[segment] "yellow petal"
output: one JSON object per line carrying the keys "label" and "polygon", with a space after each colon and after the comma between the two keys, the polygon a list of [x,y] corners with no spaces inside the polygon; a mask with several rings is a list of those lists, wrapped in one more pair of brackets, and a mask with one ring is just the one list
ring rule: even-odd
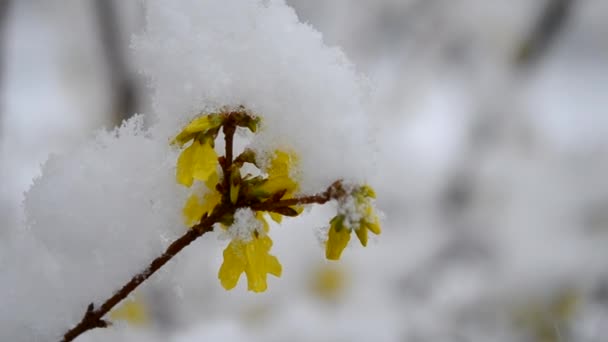
{"label": "yellow petal", "polygon": [[193,145],[197,146],[194,153],[193,157],[192,178],[205,182],[216,172],[216,166],[218,163],[218,158],[217,154],[214,149],[209,142],[201,144],[197,141],[193,141]]}
{"label": "yellow petal", "polygon": [[342,220],[338,219],[333,219],[328,234],[328,239],[326,245],[326,258],[329,260],[339,260],[343,251],[347,245],[350,239],[350,230],[342,226]]}
{"label": "yellow petal", "polygon": [[215,171],[214,169],[214,171],[205,182],[205,184],[209,190],[215,191],[216,187],[216,185],[220,182],[218,173],[217,172],[217,166]]}
{"label": "yellow petal", "polygon": [[244,242],[240,241],[232,241],[224,251],[224,261],[220,269],[218,276],[222,285],[225,289],[229,290],[235,287],[240,277],[241,273],[245,272],[247,277],[248,289],[255,292],[262,292],[266,290],[267,286],[267,274],[271,274],[278,277],[281,275],[282,268],[276,257],[269,254],[269,251],[272,245],[272,240],[267,236],[262,237],[252,237],[251,241]]}
{"label": "yellow petal", "polygon": [[125,321],[134,325],[142,325],[148,322],[148,318],[147,311],[143,302],[140,297],[137,296],[133,299],[127,299],[118,307],[110,312],[110,318],[113,320],[121,320]]}
{"label": "yellow petal", "polygon": [[276,150],[274,155],[267,170],[269,177],[278,176],[289,176],[291,166],[297,162],[297,158],[294,154],[279,150]]}
{"label": "yellow petal", "polygon": [[193,182],[192,171],[195,151],[197,147],[197,142],[195,141],[194,143],[181,152],[178,158],[177,164],[176,179],[178,183],[183,185],[187,187],[191,186]]}
{"label": "yellow petal", "polygon": [[240,189],[241,184],[241,180],[240,169],[238,168],[233,168],[230,172],[230,197],[231,203],[236,204],[238,200]]}
{"label": "yellow petal", "polygon": [[362,225],[357,229],[355,229],[355,232],[359,240],[364,248],[367,244],[368,240],[368,236],[367,227],[363,225]]}
{"label": "yellow petal", "polygon": [[363,197],[374,198],[375,200],[376,196],[374,189],[368,185],[364,185],[360,187],[358,193]]}
{"label": "yellow petal", "polygon": [[192,194],[188,199],[182,211],[184,218],[184,222],[186,226],[190,227],[200,222],[201,218],[206,213],[205,209],[199,201],[198,196]]}
{"label": "yellow petal", "polygon": [[199,117],[194,119],[173,139],[172,144],[179,144],[177,145],[182,146],[186,143],[191,140],[199,133],[204,132],[211,129],[216,128],[222,124],[221,119],[218,115],[212,114]]}
{"label": "yellow petal", "polygon": [[289,198],[292,193],[297,190],[298,184],[286,176],[278,176],[276,177],[271,177],[269,178],[257,188],[253,191],[261,193],[259,194],[265,197],[270,196],[275,193],[283,190],[287,190],[287,194],[283,198]]}
{"label": "yellow petal", "polygon": [[203,196],[203,202],[200,201],[197,195],[191,195],[188,199],[182,211],[184,218],[184,222],[186,226],[191,227],[199,223],[201,219],[205,213],[211,214],[213,210],[221,201],[221,194],[214,190],[207,193]]}
{"label": "yellow petal", "polygon": [[264,216],[264,213],[258,211],[257,213],[256,211],[256,219],[262,222],[263,226],[265,232],[268,232],[270,227]]}
{"label": "yellow petal", "polygon": [[180,184],[190,187],[195,179],[203,181],[207,181],[216,171],[216,165],[218,164],[217,155],[215,151],[209,142],[202,144],[197,140],[194,140],[192,144],[182,151],[178,159],[177,164],[176,180]]}
{"label": "yellow petal", "polygon": [[248,289],[254,292],[264,292],[267,288],[267,274],[269,273],[278,277],[281,275],[282,268],[276,257],[269,254],[268,253],[272,245],[272,240],[267,236],[255,238],[250,242],[246,244],[245,254],[248,262],[245,268],[245,272],[247,276],[248,284]]}
{"label": "yellow petal", "polygon": [[223,253],[224,259],[219,271],[218,276],[223,287],[227,290],[234,288],[238,282],[240,276],[245,270],[246,261],[244,251],[244,244],[239,241],[232,241],[226,248]]}
{"label": "yellow petal", "polygon": [[271,212],[269,212],[269,214],[272,220],[280,224],[282,221],[283,216],[277,213]]}
{"label": "yellow petal", "polygon": [[380,220],[379,219],[377,216],[375,216],[372,222],[366,221],[365,221],[364,225],[373,233],[377,235],[379,235],[381,232]]}
{"label": "yellow petal", "polygon": [[298,186],[297,182],[290,177],[291,170],[297,162],[297,157],[294,153],[290,153],[276,149],[274,156],[270,162],[270,164],[266,171],[268,175],[268,180],[262,184],[260,190],[270,195],[281,190],[287,190],[287,194],[283,197],[288,198],[290,195],[297,190]]}

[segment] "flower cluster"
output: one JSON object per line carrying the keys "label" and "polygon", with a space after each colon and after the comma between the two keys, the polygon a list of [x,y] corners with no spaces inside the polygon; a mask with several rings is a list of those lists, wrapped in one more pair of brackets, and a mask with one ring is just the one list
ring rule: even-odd
{"label": "flower cluster", "polygon": [[352,230],[354,231],[363,247],[367,246],[368,238],[368,230],[377,235],[381,233],[379,218],[375,211],[372,201],[376,198],[375,193],[371,187],[366,185],[357,187],[350,190],[348,196],[341,196],[338,202],[339,203],[338,214],[330,222],[330,227],[328,233],[328,239],[326,245],[326,258],[330,260],[339,260],[343,251],[347,245],[350,239]]}
{"label": "flower cluster", "polygon": [[[295,176],[299,157],[291,151],[274,150],[263,164],[254,151],[247,149],[234,158],[232,147],[235,130],[240,126],[256,133],[260,119],[241,108],[238,110],[210,114],[194,118],[171,142],[183,149],[177,161],[176,182],[194,190],[183,208],[184,222],[194,230],[205,219],[213,216],[221,229],[231,240],[223,253],[224,259],[218,274],[222,286],[228,290],[236,286],[242,273],[246,274],[249,290],[262,293],[267,287],[267,275],[281,276],[282,268],[277,258],[269,253],[273,243],[269,235],[268,217],[280,224],[283,216],[298,216],[303,210],[302,206],[306,204],[322,204],[336,199],[339,204],[339,214],[332,221],[327,244],[327,259],[338,260],[350,237],[350,232],[354,229],[364,247],[367,242],[367,230],[380,234],[378,219],[373,210],[370,199],[376,197],[369,186],[352,187],[348,192],[339,180],[324,193],[311,196],[295,197],[300,187]],[[218,156],[215,150],[215,142],[221,129],[224,135],[226,152],[224,156]],[[252,173],[245,171],[244,164],[253,165],[256,171]]]}

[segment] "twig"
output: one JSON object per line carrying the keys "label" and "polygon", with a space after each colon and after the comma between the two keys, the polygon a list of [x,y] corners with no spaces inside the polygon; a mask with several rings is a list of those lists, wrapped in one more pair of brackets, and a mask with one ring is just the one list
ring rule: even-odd
{"label": "twig", "polygon": [[103,303],[99,308],[95,309],[93,303],[90,304],[81,321],[74,327],[64,334],[62,342],[68,342],[73,340],[84,332],[100,327],[106,327],[110,324],[101,318],[124,299],[142,283],[157,271],[183,249],[199,237],[212,230],[219,217],[225,214],[227,210],[216,210],[212,215],[204,219],[197,225],[190,229],[181,237],[173,242],[165,251],[162,255],[153,260],[149,266],[143,271],[136,275],[118,291]]}
{"label": "twig", "polygon": [[124,51],[124,45],[121,41],[122,36],[120,28],[120,22],[115,0],[95,0],[93,3],[97,18],[97,24],[99,28],[99,36],[106,64],[108,68],[109,84],[112,98],[111,100],[113,119],[117,125],[132,115],[139,109],[137,83],[130,69],[129,64]]}
{"label": "twig", "polygon": [[249,206],[252,210],[261,211],[274,211],[277,209],[293,206],[309,204],[324,204],[332,199],[336,199],[344,195],[344,190],[341,181],[336,181],[322,193],[315,195],[294,198],[274,201],[269,201],[253,204]]}
{"label": "twig", "polygon": [[571,16],[573,7],[575,0],[546,0],[547,2],[534,27],[517,52],[515,60],[515,64],[521,67],[532,65],[546,52],[557,37],[559,33],[565,26]]}
{"label": "twig", "polygon": [[65,333],[61,342],[70,342],[85,332],[97,328],[104,328],[112,324],[102,318],[145,281],[182,250],[195,240],[205,234],[212,231],[215,223],[221,222],[222,218],[228,215],[234,215],[237,209],[248,206],[251,210],[282,212],[287,215],[289,210],[293,211],[289,206],[308,204],[323,204],[344,194],[344,190],[341,181],[337,181],[330,186],[322,193],[315,195],[282,200],[278,199],[272,199],[265,202],[245,205],[232,203],[230,199],[230,174],[233,162],[233,139],[236,128],[236,122],[230,112],[224,121],[225,151],[225,156],[218,158],[223,172],[223,178],[221,190],[222,200],[209,216],[204,215],[199,224],[192,227],[182,236],[169,245],[163,254],[152,261],[146,269],[134,276],[121,288],[96,309],[94,303],[89,304],[80,322],[70,330]]}

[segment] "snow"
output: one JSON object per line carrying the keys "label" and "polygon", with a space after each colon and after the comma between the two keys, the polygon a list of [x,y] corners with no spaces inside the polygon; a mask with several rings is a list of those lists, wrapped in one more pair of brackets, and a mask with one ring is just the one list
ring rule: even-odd
{"label": "snow", "polygon": [[207,1],[188,1],[169,4],[163,1],[148,1],[147,6],[147,24],[145,32],[135,38],[133,43],[139,67],[148,78],[153,89],[154,116],[161,134],[170,135],[177,131],[195,115],[203,111],[212,112],[226,106],[243,106],[263,118],[262,129],[253,144],[257,151],[272,151],[278,147],[292,149],[298,152],[301,168],[301,191],[307,193],[319,191],[341,177],[362,182],[369,173],[371,166],[361,161],[360,155],[371,156],[369,121],[366,108],[367,81],[359,75],[340,49],[324,46],[320,33],[308,25],[300,23],[294,11],[281,1],[229,1]]}
{"label": "snow", "polygon": [[[413,1],[387,0],[356,5],[346,1],[294,1],[298,13],[280,1],[210,0],[167,2],[146,0],[146,27],[133,38],[134,63],[149,81],[151,110],[113,130],[90,134],[102,122],[101,87],[85,77],[58,82],[54,67],[71,64],[54,51],[46,21],[31,13],[41,5],[18,5],[16,28],[9,30],[9,67],[0,159],[0,214],[5,225],[0,232],[0,341],[53,341],[80,318],[89,302],[99,303],[162,252],[165,246],[185,231],[180,211],[190,191],[175,183],[176,150],[168,141],[197,113],[241,104],[264,118],[261,135],[239,134],[237,148],[252,147],[269,155],[277,148],[298,152],[303,192],[316,192],[340,177],[356,183],[368,182],[376,189],[378,207],[387,213],[382,234],[365,248],[351,243],[339,263],[328,263],[315,231],[336,214],[336,206],[315,207],[279,226],[270,221],[273,251],[283,266],[282,278],[269,278],[269,291],[256,296],[246,291],[245,281],[227,293],[216,278],[225,245],[215,234],[196,240],[138,290],[150,311],[150,325],[139,328],[122,324],[84,334],[77,341],[195,341],[208,338],[230,341],[403,341],[530,341],[535,328],[516,323],[517,313],[549,305],[569,292],[577,295],[578,307],[568,319],[550,321],[563,339],[602,342],[608,314],[605,304],[606,262],[606,139],[604,117],[606,83],[604,3],[583,0],[569,30],[541,64],[523,77],[513,77],[506,55],[528,28],[539,5],[523,0],[506,5],[477,0],[437,1],[416,8]],[[319,271],[330,267],[345,279],[336,297],[326,298],[313,286]],[[497,117],[490,135],[479,148],[471,142],[471,133],[482,118]],[[251,211],[239,211],[231,233],[241,236],[256,228]],[[324,41],[341,44],[377,84],[370,86],[339,49],[326,47]],[[395,18],[405,26],[387,36],[383,24]],[[468,191],[454,199],[445,194],[454,183]]]}

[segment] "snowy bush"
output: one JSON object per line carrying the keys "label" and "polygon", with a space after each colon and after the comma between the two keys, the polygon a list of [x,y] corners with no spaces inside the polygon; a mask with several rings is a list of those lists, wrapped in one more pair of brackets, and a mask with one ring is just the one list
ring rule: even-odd
{"label": "snowy bush", "polygon": [[5,308],[0,317],[3,339],[14,341],[59,340],[64,333],[66,342],[93,328],[109,325],[104,315],[191,242],[215,227],[231,240],[224,252],[224,262],[219,271],[220,282],[227,290],[235,287],[242,272],[246,274],[249,289],[258,292],[266,290],[266,273],[280,277],[282,269],[278,259],[269,253],[272,241],[265,215],[280,223],[282,216],[298,216],[306,205],[338,200],[338,213],[328,230],[327,258],[338,260],[353,230],[363,245],[367,245],[367,231],[381,233],[371,200],[375,195],[365,183],[371,169],[370,125],[365,106],[365,83],[338,49],[325,47],[318,32],[299,22],[293,10],[280,1],[148,1],[146,31],[132,41],[140,64],[153,89],[152,125],[145,127],[142,116],[136,116],[111,132],[100,132],[96,138],[65,155],[51,157],[26,195],[27,230],[22,232],[12,248],[2,248],[2,266],[6,269],[17,255],[24,256],[22,269],[5,271]]}

